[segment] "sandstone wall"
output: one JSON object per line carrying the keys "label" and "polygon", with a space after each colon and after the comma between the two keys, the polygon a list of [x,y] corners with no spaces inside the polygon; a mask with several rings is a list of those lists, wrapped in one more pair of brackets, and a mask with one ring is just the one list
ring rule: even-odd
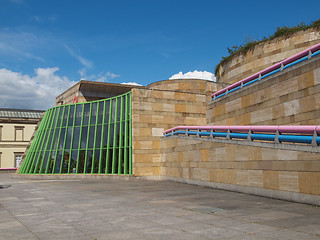
{"label": "sandstone wall", "polygon": [[315,57],[266,78],[260,81],[222,97],[209,103],[207,109],[208,125],[283,125],[287,124],[292,125],[316,125],[320,124],[320,55]]}
{"label": "sandstone wall", "polygon": [[232,58],[230,61],[220,66],[217,76],[216,76],[219,82],[227,83],[231,84],[239,81],[270,66],[278,62],[310,47],[320,42],[320,33],[318,30],[310,29],[311,30],[301,31],[294,34],[288,38],[281,38],[272,40],[268,42],[259,44],[251,51],[244,55],[243,54]]}
{"label": "sandstone wall", "polygon": [[184,137],[169,137],[162,139],[161,143],[162,149],[162,176],[172,178],[219,183],[273,190],[307,194],[320,195],[320,153],[291,150],[285,150],[259,146],[241,145],[226,143],[205,141]]}
{"label": "sandstone wall", "polygon": [[161,158],[161,149],[160,140],[163,134],[163,130],[179,125],[206,125],[206,94],[189,93],[147,89],[132,89],[132,122],[133,126],[132,130],[133,134],[133,174],[137,176],[160,176]]}

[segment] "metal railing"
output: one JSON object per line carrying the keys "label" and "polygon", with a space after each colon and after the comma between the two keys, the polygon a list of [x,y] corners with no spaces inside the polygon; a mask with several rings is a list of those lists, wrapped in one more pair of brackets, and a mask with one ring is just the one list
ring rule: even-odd
{"label": "metal railing", "polygon": [[163,132],[165,138],[166,137],[177,135],[181,135],[203,137],[216,138],[220,138],[232,140],[232,139],[239,140],[253,141],[257,140],[278,143],[289,143],[308,144],[314,146],[318,146],[320,143],[320,126],[314,125],[316,126],[178,126],[167,130]]}
{"label": "metal railing", "polygon": [[235,91],[249,85],[254,83],[269,76],[279,72],[283,70],[313,57],[320,54],[320,43],[319,43],[305,50],[286,59],[267,68],[259,72],[248,77],[233,84],[216,92],[211,95],[212,99],[213,100],[217,99],[225,95]]}

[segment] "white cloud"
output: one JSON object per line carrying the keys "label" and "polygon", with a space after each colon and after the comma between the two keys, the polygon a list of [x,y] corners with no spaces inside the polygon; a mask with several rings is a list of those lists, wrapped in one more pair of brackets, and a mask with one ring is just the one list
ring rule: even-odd
{"label": "white cloud", "polygon": [[123,82],[125,83],[120,83],[122,84],[131,85],[142,86],[142,85],[135,82]]}
{"label": "white cloud", "polygon": [[184,74],[181,72],[180,72],[177,74],[172,75],[169,79],[171,80],[176,79],[200,79],[212,81],[216,82],[216,78],[214,74],[210,72],[204,71],[199,71],[195,70],[194,72],[188,72]]}
{"label": "white cloud", "polygon": [[0,101],[1,107],[31,109],[46,109],[55,106],[55,98],[64,91],[76,83],[71,81],[66,77],[60,77],[55,73],[60,69],[56,67],[52,68],[39,68],[35,69],[35,76],[24,75],[21,73],[12,71],[4,68],[0,69]]}

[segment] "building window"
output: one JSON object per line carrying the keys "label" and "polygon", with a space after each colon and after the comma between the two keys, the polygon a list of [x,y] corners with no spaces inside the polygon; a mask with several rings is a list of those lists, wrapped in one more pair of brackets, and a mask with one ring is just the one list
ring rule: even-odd
{"label": "building window", "polygon": [[[1,158],[2,152],[0,152],[0,169],[1,167]],[[1,129],[1,128],[0,127],[0,129]]]}
{"label": "building window", "polygon": [[15,126],[15,141],[24,141],[24,127],[22,126]]}
{"label": "building window", "polygon": [[3,126],[0,126],[0,141],[2,141],[2,130]]}
{"label": "building window", "polygon": [[22,160],[22,155],[24,154],[20,152],[18,153],[14,153],[15,157],[15,162],[14,166],[15,168],[19,168]]}

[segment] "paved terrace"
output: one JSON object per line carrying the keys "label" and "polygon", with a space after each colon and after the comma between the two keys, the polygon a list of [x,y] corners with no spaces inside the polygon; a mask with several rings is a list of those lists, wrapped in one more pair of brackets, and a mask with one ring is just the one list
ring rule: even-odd
{"label": "paved terrace", "polygon": [[126,181],[122,180],[94,181],[64,180],[31,180],[15,179],[8,175],[1,174],[0,179],[0,185],[12,185],[8,188],[0,188],[0,239],[69,239],[167,239],[291,239],[320,239],[320,208],[313,206],[249,195],[166,181]]}

